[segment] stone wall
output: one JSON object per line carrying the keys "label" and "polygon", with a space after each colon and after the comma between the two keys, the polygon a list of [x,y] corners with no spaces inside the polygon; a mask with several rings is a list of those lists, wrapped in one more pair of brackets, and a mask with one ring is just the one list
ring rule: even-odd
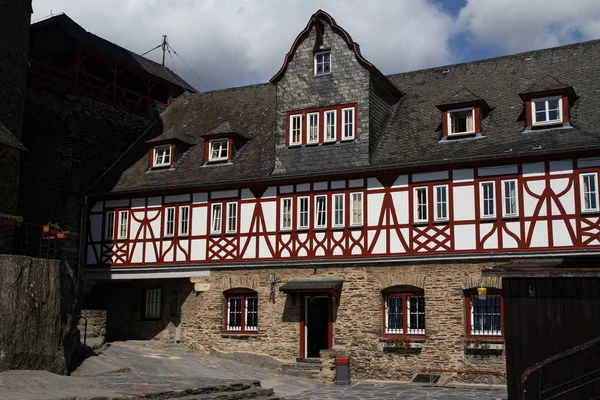
{"label": "stone wall", "polygon": [[[87,328],[88,332],[93,332],[101,336],[106,336],[107,314],[107,310],[81,310],[80,316],[87,318]],[[84,318],[79,321],[82,326],[85,326]]]}
{"label": "stone wall", "polygon": [[72,362],[77,359],[80,348],[76,314],[76,279],[68,265],[62,261],[37,259],[22,256],[0,255],[0,340],[0,371],[12,369],[38,369],[63,374],[72,368]]}
{"label": "stone wall", "polygon": [[22,156],[19,212],[27,222],[41,224],[49,222],[58,222],[62,228],[72,232],[62,244],[60,258],[74,266],[78,265],[80,222],[85,190],[93,184],[143,132],[151,124],[150,120],[93,100],[72,95],[55,93],[29,86],[27,96],[23,141],[29,151]]}
{"label": "stone wall", "polygon": [[[344,350],[352,359],[352,376],[356,378],[407,380],[422,368],[437,368],[505,371],[505,358],[503,354],[488,356],[466,355],[464,351],[465,329],[465,310],[464,289],[479,286],[481,269],[492,264],[478,263],[454,263],[366,267],[358,266],[318,268],[315,275],[313,268],[251,269],[213,269],[210,276],[193,278],[201,292],[188,292],[182,307],[182,342],[205,352],[214,349],[223,352],[244,352],[269,355],[283,361],[293,361],[299,354],[299,341],[300,301],[296,296],[283,294],[277,289],[290,278],[307,277],[344,276],[344,281],[339,304],[334,315],[334,348]],[[426,339],[420,351],[407,354],[391,354],[383,352],[382,325],[382,289],[398,285],[410,285],[424,288],[426,305]],[[257,291],[259,304],[259,332],[255,335],[236,335],[223,333],[224,298],[223,291],[234,287],[246,287]],[[133,313],[130,323],[132,332],[148,332],[147,338],[170,338],[168,323],[166,318],[149,328],[148,322],[140,321],[139,314]],[[192,287],[190,281],[162,280],[143,284],[163,287],[166,295],[177,287]],[[269,274],[275,274],[281,281],[276,288],[275,302],[270,301],[270,286],[266,279]],[[472,382],[482,381],[486,378],[466,375],[455,379]],[[487,286],[498,287],[500,281],[486,281]],[[165,326],[165,332],[157,332],[159,325]]]}
{"label": "stone wall", "polygon": [[[2,52],[0,59],[0,120],[15,137],[21,138],[24,98],[26,79],[30,19],[31,13],[31,0],[13,0],[11,1],[0,1],[0,48]],[[0,212],[8,212],[13,213],[17,211],[20,154],[18,150],[10,148],[0,158]],[[0,252],[8,251],[11,247],[12,235],[6,234],[0,237]]]}

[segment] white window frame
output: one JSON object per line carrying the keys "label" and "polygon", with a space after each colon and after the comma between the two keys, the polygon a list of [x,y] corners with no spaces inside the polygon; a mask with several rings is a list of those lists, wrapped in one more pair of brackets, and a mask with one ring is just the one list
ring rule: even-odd
{"label": "white window frame", "polygon": [[[447,113],[448,136],[455,136],[466,135],[476,133],[475,111],[475,107],[469,107],[467,108],[449,110]],[[461,132],[453,132],[452,115],[454,113],[467,111],[471,110],[472,114],[473,122],[473,130],[469,131]]]}
{"label": "white window frame", "polygon": [[127,210],[120,210],[119,213],[118,235],[118,240],[123,240],[128,238],[128,229],[129,211]]}
{"label": "white window frame", "polygon": [[188,236],[189,234],[190,209],[190,207],[188,206],[180,206],[179,209],[179,214],[178,235],[181,236]]}
{"label": "white window frame", "polygon": [[[345,197],[343,193],[332,194],[332,226],[338,228],[345,226]],[[339,212],[341,212],[341,222],[336,223],[337,217]],[[336,200],[341,197],[341,209],[338,209],[338,204]]]}
{"label": "white window frame", "polygon": [[[496,192],[495,181],[481,181],[480,184],[480,211],[481,209],[480,217],[483,219],[491,219],[496,218]],[[485,214],[485,210],[484,203],[486,201],[484,195],[484,186],[489,184],[493,185],[492,186],[492,199],[491,197],[492,205],[492,214]]]}
{"label": "white window frame", "polygon": [[[302,196],[298,197],[298,220],[297,229],[300,230],[305,230],[309,229],[310,223],[310,198],[307,196]],[[306,213],[306,225],[302,225],[302,215]],[[303,201],[306,201],[306,210],[303,211],[302,206]]]}
{"label": "white window frame", "polygon": [[[336,110],[330,110],[324,112],[324,142],[336,142],[337,138],[337,128],[336,124],[337,114]],[[329,114],[333,116],[333,123],[329,125],[328,118]],[[330,127],[333,127],[333,137],[329,137],[330,131]]]}
{"label": "white window frame", "polygon": [[[449,221],[449,196],[448,185],[436,185],[433,187],[434,201],[434,221]],[[441,202],[438,196],[438,189],[443,189],[445,192],[445,201]],[[445,217],[439,215],[438,210],[438,206],[440,203],[444,204]]]}
{"label": "white window frame", "polygon": [[[343,141],[348,140],[354,140],[355,136],[356,129],[355,124],[355,107],[350,107],[348,108],[343,108],[341,111],[342,132],[342,136],[341,140]],[[345,115],[347,110],[351,112],[351,123],[349,124],[345,122],[346,120]],[[346,129],[347,125],[351,125],[351,136],[346,136]]]}
{"label": "white window frame", "polygon": [[[314,66],[313,64],[314,72],[314,76],[320,76],[327,75],[331,74],[332,70],[332,60],[331,53],[330,49],[325,51],[315,52],[313,57],[314,61]],[[329,54],[329,71],[325,72],[324,67],[325,64],[324,59],[321,63],[323,66],[323,70],[324,72],[318,73],[317,70],[317,65],[319,64],[318,57],[318,56],[325,55],[325,54]]]}
{"label": "white window frame", "polygon": [[[501,186],[502,196],[502,212],[503,217],[517,217],[519,212],[518,189],[518,183],[517,179],[508,179],[501,181],[502,187]],[[510,212],[507,208],[506,201],[510,199],[507,193],[507,184],[514,184],[514,205],[515,209],[514,212]]]}
{"label": "white window frame", "polygon": [[[163,167],[171,165],[171,145],[165,145],[163,146],[158,146],[154,147],[153,152],[153,162],[152,167]],[[161,161],[160,163],[157,161],[159,157],[159,151],[165,151],[162,155]]]}
{"label": "white window frame", "polygon": [[[227,205],[226,234],[227,233],[229,234],[237,232],[238,212],[238,206],[237,202],[228,202]],[[231,228],[233,224],[233,230]]]}
{"label": "white window frame", "polygon": [[175,207],[166,207],[165,209],[164,228],[164,237],[173,237],[175,233]]}
{"label": "white window frame", "polygon": [[[351,210],[352,214],[350,218],[351,220],[351,226],[363,226],[364,222],[363,214],[364,210],[364,196],[362,192],[352,192],[351,194],[350,192],[351,200]],[[359,222],[355,222],[354,219],[354,213],[355,209],[359,211],[358,215],[360,220]],[[360,207],[356,209],[355,205],[356,201],[355,196],[359,196],[360,198]]]}
{"label": "white window frame", "polygon": [[[289,197],[287,198],[282,198],[280,201],[281,208],[280,213],[280,229],[284,231],[291,231],[293,226],[293,218],[292,220],[293,212],[293,199]],[[286,226],[284,222],[285,220],[285,203],[289,203],[289,226]]]}
{"label": "white window frame", "polygon": [[[295,115],[290,115],[289,120],[289,145],[292,146],[301,145],[302,143],[302,114],[293,114]],[[296,131],[294,128],[294,121],[298,119],[298,130],[297,128],[299,140],[298,141],[294,141],[294,132]]]}
{"label": "white window frame", "polygon": [[[258,331],[258,318],[259,314],[258,309],[258,296],[257,294],[255,295],[245,295],[244,298],[244,327],[246,331]],[[256,325],[249,325],[248,322],[248,317],[250,313],[248,305],[250,297],[251,298],[256,299],[256,311],[252,313],[257,315],[256,316]]]}
{"label": "white window frame", "polygon": [[417,328],[411,328],[411,315],[423,315],[426,320],[425,304],[423,304],[423,310],[411,310],[411,298],[422,298],[425,303],[425,295],[407,295],[406,298],[406,328],[407,334],[412,335],[425,335],[425,328],[421,329]]}
{"label": "white window frame", "polygon": [[115,217],[115,212],[113,211],[107,211],[106,213],[104,238],[106,239],[110,239],[110,240],[114,239]]}
{"label": "white window frame", "polygon": [[[211,223],[210,230],[211,234],[219,234],[222,232],[223,214],[223,204],[221,203],[213,203],[211,206]],[[217,222],[215,213],[215,208],[219,208],[218,223],[217,227],[219,228],[215,230],[215,222]]]}
{"label": "white window frame", "polygon": [[[598,175],[595,171],[590,173],[580,173],[580,188],[581,210],[583,212],[595,212],[600,211],[599,197],[598,192]],[[593,181],[595,185],[595,192],[587,192],[593,195],[595,199],[596,207],[586,207],[586,200],[585,196],[586,196],[584,180],[587,176],[593,177]]]}
{"label": "white window frame", "polygon": [[[315,144],[319,143],[319,114],[318,112],[314,112],[312,113],[308,113],[306,118],[307,144]],[[313,126],[311,126],[311,117],[316,117],[316,124],[314,128],[316,132],[316,137],[312,140],[311,141],[311,137]]]}
{"label": "white window frame", "polygon": [[[405,313],[407,310],[405,302],[405,296],[394,295],[390,294],[385,296],[384,297],[385,316],[384,327],[384,333],[392,335],[399,334],[404,334],[404,322],[406,318]],[[390,328],[389,319],[389,298],[397,298],[401,299],[402,326],[402,328]]]}
{"label": "white window frame", "polygon": [[[414,222],[419,223],[428,222],[428,187],[414,187]],[[418,195],[419,191],[424,191],[425,195],[425,204],[424,202],[425,210],[425,219],[419,218],[419,200]]]}
{"label": "white window frame", "polygon": [[[314,214],[314,227],[318,229],[322,229],[327,227],[327,195],[316,195],[314,198],[314,205],[315,209]],[[323,204],[324,208],[321,212],[318,207],[319,203],[318,199],[324,199]],[[323,215],[324,223],[319,225],[318,221],[321,214]]]}
{"label": "white window frame", "polygon": [[144,319],[160,319],[162,315],[162,288],[154,288],[152,289],[146,289],[145,300]]}
{"label": "white window frame", "polygon": [[[551,125],[558,124],[563,122],[563,111],[562,96],[550,96],[552,97],[536,98],[531,100],[532,126],[538,126]],[[558,99],[558,120],[549,120],[549,101]],[[535,104],[541,102],[545,102],[546,121],[537,122],[537,118],[536,113]]]}
{"label": "white window frame", "polygon": [[471,326],[468,327],[471,336],[503,336],[503,326],[502,301],[503,303],[502,295],[498,294],[488,294],[485,301],[490,301],[493,299],[498,299],[498,306],[497,313],[495,309],[490,312],[480,314],[491,316],[499,315],[500,331],[494,330],[496,331],[485,330],[482,323],[481,329],[477,330],[474,329],[475,313],[475,308],[472,299],[478,295],[470,295],[470,301],[469,299],[470,307],[470,322]]}
{"label": "white window frame", "polygon": [[[209,141],[209,160],[207,160],[211,162],[218,161],[225,161],[229,159],[229,153],[230,149],[229,148],[229,139],[225,138],[227,139],[214,139]],[[218,144],[222,144],[224,143],[225,145],[225,154],[224,156],[221,154],[223,150],[223,146],[219,148],[219,156],[215,157],[213,157],[213,149],[214,145]]]}

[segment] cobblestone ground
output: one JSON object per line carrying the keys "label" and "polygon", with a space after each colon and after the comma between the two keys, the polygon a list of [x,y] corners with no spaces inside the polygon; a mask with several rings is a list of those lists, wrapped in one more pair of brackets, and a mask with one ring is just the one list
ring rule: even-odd
{"label": "cobblestone ground", "polygon": [[202,354],[179,345],[168,345],[151,341],[116,342],[98,356],[89,358],[71,377],[58,376],[44,371],[11,371],[0,373],[0,399],[7,400],[76,398],[80,400],[117,398],[122,396],[135,399],[137,395],[159,392],[175,392],[206,385],[259,380],[264,388],[274,388],[276,395],[291,400],[345,400],[372,399],[389,400],[398,399],[409,400],[432,399],[506,399],[506,391],[496,389],[491,394],[485,386],[474,387],[440,388],[390,382],[355,382],[350,386],[340,386],[321,384],[309,379],[278,375],[273,368],[253,366]]}

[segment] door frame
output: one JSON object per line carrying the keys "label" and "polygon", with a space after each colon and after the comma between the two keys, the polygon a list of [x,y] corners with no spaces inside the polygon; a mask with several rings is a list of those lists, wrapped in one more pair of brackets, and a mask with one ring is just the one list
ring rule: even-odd
{"label": "door frame", "polygon": [[299,350],[299,358],[307,358],[307,341],[308,339],[306,322],[307,318],[308,305],[307,304],[309,297],[322,298],[327,298],[328,318],[327,341],[329,350],[333,347],[333,304],[331,295],[317,294],[301,294],[300,309],[300,327]]}

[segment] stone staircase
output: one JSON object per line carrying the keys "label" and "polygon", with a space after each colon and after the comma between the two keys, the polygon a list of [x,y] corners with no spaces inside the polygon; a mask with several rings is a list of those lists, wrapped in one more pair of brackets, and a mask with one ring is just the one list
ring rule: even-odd
{"label": "stone staircase", "polygon": [[262,388],[259,381],[253,381],[249,382],[235,383],[228,385],[222,385],[193,390],[194,393],[185,396],[159,397],[163,399],[192,400],[247,400],[251,399],[262,400],[286,400],[282,397],[274,396],[274,390],[269,388]]}
{"label": "stone staircase", "polygon": [[299,376],[311,378],[318,378],[320,372],[321,364],[320,359],[316,358],[297,358],[295,363],[282,364],[278,371],[282,374],[295,376]]}

